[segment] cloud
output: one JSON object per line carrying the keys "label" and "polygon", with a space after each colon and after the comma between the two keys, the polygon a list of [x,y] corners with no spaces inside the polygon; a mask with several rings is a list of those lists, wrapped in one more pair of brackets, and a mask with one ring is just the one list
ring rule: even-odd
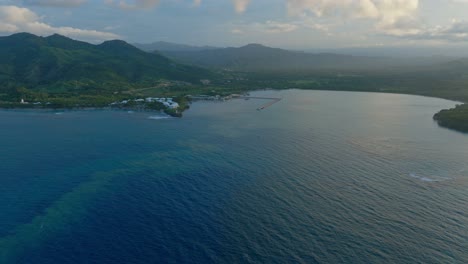
{"label": "cloud", "polygon": [[267,21],[266,23],[262,24],[257,24],[257,27],[263,31],[269,33],[282,33],[291,32],[297,29],[298,27],[297,25],[288,23],[282,23],[274,21]]}
{"label": "cloud", "polygon": [[236,28],[234,29],[232,29],[231,32],[233,34],[244,34],[245,33],[242,29]]}
{"label": "cloud", "polygon": [[244,13],[246,10],[251,1],[249,0],[232,0],[235,8],[235,11],[238,13]]}
{"label": "cloud", "polygon": [[15,6],[0,6],[0,32],[4,33],[27,32],[43,36],[46,35],[50,35],[56,33],[78,39],[89,41],[98,41],[121,38],[120,36],[113,33],[93,30],[81,29],[70,27],[55,27],[41,21],[42,19],[35,13],[29,9]]}
{"label": "cloud", "polygon": [[336,11],[334,10],[344,9],[350,5],[352,1],[350,0],[286,0],[287,8],[290,15],[297,15],[306,16],[310,13],[312,13],[319,17],[326,15],[330,15]]}
{"label": "cloud", "polygon": [[79,6],[87,2],[87,0],[23,0],[22,2],[26,5],[46,6],[59,7],[74,7]]}
{"label": "cloud", "polygon": [[293,16],[309,17],[312,15],[318,17],[342,17],[360,19],[368,19],[376,21],[376,28],[385,31],[396,31],[396,29],[403,30],[402,26],[409,21],[414,21],[417,12],[419,8],[419,0],[287,0],[287,5],[288,13]]}
{"label": "cloud", "polygon": [[[104,3],[110,6],[118,7],[119,8],[125,10],[137,10],[150,9],[156,7],[162,1],[160,0],[104,0]],[[202,1],[203,0],[191,0],[192,2],[192,7],[197,7],[201,5]],[[180,2],[180,0],[172,0],[170,1],[176,2]]]}
{"label": "cloud", "polygon": [[308,22],[303,26],[307,28],[308,28],[324,33],[329,36],[334,35],[331,33],[330,26],[331,25],[318,23],[313,22]]}
{"label": "cloud", "polygon": [[462,21],[454,20],[450,25],[446,26],[438,26],[430,28],[424,28],[414,32],[410,32],[406,34],[396,35],[403,38],[419,40],[440,40],[446,42],[464,42],[468,41],[468,21]]}
{"label": "cloud", "polygon": [[160,0],[129,0],[131,1],[123,0],[105,0],[105,4],[116,6],[122,9],[132,10],[133,9],[145,9],[152,8],[156,6],[160,3]]}
{"label": "cloud", "polygon": [[275,21],[270,20],[262,23],[240,24],[234,25],[234,27],[231,31],[232,34],[270,34],[274,34],[291,32],[296,30],[300,27],[294,23],[286,23]]}

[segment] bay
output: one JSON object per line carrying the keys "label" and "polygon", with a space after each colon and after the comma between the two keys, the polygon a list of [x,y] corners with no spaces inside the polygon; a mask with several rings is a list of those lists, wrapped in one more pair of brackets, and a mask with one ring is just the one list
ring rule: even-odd
{"label": "bay", "polygon": [[255,110],[269,101],[256,99],[238,99],[225,102],[195,102],[181,119],[165,117],[156,113],[113,111],[0,111],[0,263],[352,263],[466,263],[468,259],[468,135],[438,127],[431,117],[436,111],[456,105],[453,101],[408,95],[319,91],[286,90],[251,92],[252,96],[283,98],[279,102],[261,111]]}

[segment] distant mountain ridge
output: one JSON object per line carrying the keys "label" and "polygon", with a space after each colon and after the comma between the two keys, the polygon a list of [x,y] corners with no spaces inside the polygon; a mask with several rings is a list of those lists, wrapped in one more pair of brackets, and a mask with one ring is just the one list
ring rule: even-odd
{"label": "distant mountain ridge", "polygon": [[304,51],[311,53],[334,53],[358,56],[389,57],[401,58],[414,57],[452,57],[450,58],[468,57],[468,47],[451,47],[449,48],[441,46],[440,47],[434,46],[369,46],[367,47],[359,47],[337,48],[326,48],[304,49]]}
{"label": "distant mountain ridge", "polygon": [[159,42],[147,43],[149,44],[134,43],[133,45],[138,48],[144,51],[150,52],[157,51],[197,51],[208,50],[217,49],[217,47],[207,46],[194,46],[190,45],[173,43],[169,42],[161,41],[157,41]]}
{"label": "distant mountain ridge", "polygon": [[164,55],[180,62],[184,63],[212,68],[222,68],[234,70],[249,71],[293,71],[333,69],[337,70],[342,69],[350,69],[354,70],[371,69],[393,67],[406,64],[415,65],[419,63],[429,63],[431,60],[409,60],[370,56],[357,56],[329,53],[310,53],[298,51],[293,51],[277,48],[273,48],[258,44],[249,44],[238,48],[234,47],[192,51],[159,51]]}

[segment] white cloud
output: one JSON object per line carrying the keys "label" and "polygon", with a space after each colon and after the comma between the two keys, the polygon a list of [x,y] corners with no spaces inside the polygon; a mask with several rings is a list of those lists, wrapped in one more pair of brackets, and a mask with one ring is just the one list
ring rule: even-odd
{"label": "white cloud", "polygon": [[352,0],[286,0],[287,8],[290,15],[296,15],[307,16],[310,12],[320,17],[326,15],[331,15],[337,10],[345,8],[351,4]]}
{"label": "white cloud", "polygon": [[113,33],[93,30],[81,29],[70,27],[55,27],[41,21],[43,20],[38,15],[29,9],[15,6],[0,6],[0,32],[7,33],[24,32],[28,32],[42,36],[56,33],[70,37],[90,41],[97,41],[121,38],[120,36]]}
{"label": "white cloud", "polygon": [[354,18],[359,19],[368,19],[376,21],[376,28],[383,31],[396,31],[396,29],[403,30],[402,26],[408,23],[402,23],[402,21],[416,21],[415,17],[419,7],[419,0],[287,0],[287,5],[288,13],[293,16],[309,17],[313,15],[317,17],[344,17],[348,19]]}
{"label": "white cloud", "polygon": [[232,0],[235,8],[235,10],[237,13],[241,13],[245,12],[247,8],[250,3],[250,0]]}
{"label": "white cloud", "polygon": [[79,6],[87,2],[87,0],[23,0],[22,2],[26,5],[48,6],[59,7],[74,7]]}
{"label": "white cloud", "polygon": [[324,33],[329,36],[333,35],[330,29],[331,25],[318,23],[311,21],[305,23],[304,27],[308,28]]}

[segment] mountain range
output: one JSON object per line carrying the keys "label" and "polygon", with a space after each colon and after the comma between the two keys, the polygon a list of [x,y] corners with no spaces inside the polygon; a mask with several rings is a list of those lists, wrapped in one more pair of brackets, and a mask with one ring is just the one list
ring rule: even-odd
{"label": "mountain range", "polygon": [[357,56],[332,53],[313,53],[287,50],[278,48],[273,48],[258,44],[250,44],[240,47],[202,49],[198,50],[178,49],[176,45],[169,49],[156,51],[176,61],[183,63],[211,68],[220,68],[238,71],[287,71],[292,72],[299,71],[322,70],[351,70],[355,71],[370,70],[386,70],[390,68],[412,67],[447,62],[452,58],[444,57],[423,57],[401,58],[370,56]]}
{"label": "mountain range", "polygon": [[[404,93],[426,95],[468,102],[468,59],[461,58],[455,59],[444,57],[419,57],[397,58],[347,55],[328,53],[309,53],[273,48],[257,44],[251,44],[237,48],[225,48],[178,46],[169,43],[159,43],[160,50],[148,52],[120,40],[107,41],[97,45],[74,40],[57,34],[45,38],[26,33],[20,33],[0,38],[0,107],[29,107],[21,102],[34,102],[31,106],[45,102],[48,107],[106,106],[110,103],[130,97],[159,95],[178,96],[189,94],[200,94],[237,93],[258,88],[271,87],[282,89],[289,87],[308,89],[324,89]],[[468,118],[465,107],[444,112],[435,117],[440,124],[465,131]],[[201,79],[205,85],[201,85]]]}
{"label": "mountain range", "polygon": [[111,88],[116,89],[125,87],[150,85],[156,81],[163,79],[197,82],[201,79],[213,76],[210,71],[197,67],[184,65],[173,61],[157,53],[147,53],[121,40],[114,40],[95,45],[71,39],[57,34],[47,37],[41,37],[27,33],[20,33],[0,38],[0,87],[4,88],[22,86],[33,89],[42,88],[49,90],[86,90],[93,91]]}
{"label": "mountain range", "polygon": [[[292,51],[255,44],[251,44],[237,48],[215,48],[203,49],[189,48],[185,45],[179,46],[169,43],[166,51],[146,52],[121,40],[108,41],[95,45],[71,39],[57,34],[45,38],[26,33],[19,33],[5,37],[0,37],[0,95],[6,90],[23,86],[29,89],[56,93],[101,94],[105,91],[127,91],[133,88],[153,87],[155,83],[164,80],[181,81],[199,84],[201,79],[215,79],[219,78],[245,80],[231,75],[232,72],[275,73],[275,75],[266,75],[262,77],[268,80],[280,73],[293,81],[297,78],[287,73],[301,73],[303,78],[314,78],[319,75],[341,81],[345,75],[354,82],[357,76],[366,80],[379,79],[379,85],[393,83],[393,86],[428,87],[435,90],[441,81],[450,82],[452,90],[463,86],[466,81],[466,73],[468,64],[466,59],[451,60],[435,58],[397,58],[356,56],[327,53],[311,53]],[[253,83],[243,81],[243,85],[252,85]]]}

